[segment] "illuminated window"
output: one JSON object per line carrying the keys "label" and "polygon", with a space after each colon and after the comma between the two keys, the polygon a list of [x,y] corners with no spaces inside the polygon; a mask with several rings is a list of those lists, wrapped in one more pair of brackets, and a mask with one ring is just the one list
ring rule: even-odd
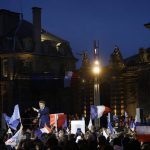
{"label": "illuminated window", "polygon": [[121,101],[122,105],[124,102],[122,99]]}
{"label": "illuminated window", "polygon": [[124,109],[121,109],[121,115],[124,115]]}
{"label": "illuminated window", "polygon": [[84,117],[86,117],[86,111],[84,111]]}
{"label": "illuminated window", "polygon": [[124,107],[124,105],[121,105],[121,109],[125,108]]}
{"label": "illuminated window", "polygon": [[82,79],[82,83],[85,83],[86,82],[85,79]]}
{"label": "illuminated window", "polygon": [[114,109],[114,113],[116,116],[117,112],[116,109]]}

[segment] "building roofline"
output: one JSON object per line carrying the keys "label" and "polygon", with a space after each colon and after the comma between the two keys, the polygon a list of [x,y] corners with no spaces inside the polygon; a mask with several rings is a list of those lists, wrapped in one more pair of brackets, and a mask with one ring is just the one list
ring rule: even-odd
{"label": "building roofline", "polygon": [[7,10],[8,9],[0,9],[0,13],[13,14],[20,14],[20,13]]}
{"label": "building roofline", "polygon": [[68,41],[61,38],[51,33],[50,32],[43,29],[42,30],[41,34],[46,34],[54,37],[56,40],[69,43]]}

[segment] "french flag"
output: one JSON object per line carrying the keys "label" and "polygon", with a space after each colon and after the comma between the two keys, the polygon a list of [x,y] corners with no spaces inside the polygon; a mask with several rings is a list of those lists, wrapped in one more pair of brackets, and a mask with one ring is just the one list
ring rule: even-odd
{"label": "french flag", "polygon": [[18,126],[21,120],[19,108],[19,107],[18,103],[16,106],[15,104],[14,111],[11,117],[7,116],[4,112],[3,115],[5,120],[8,126],[9,127],[13,129],[13,130],[17,130],[17,126]]}
{"label": "french flag", "polygon": [[60,127],[67,128],[67,118],[66,114],[62,113],[58,113],[56,114],[50,114],[50,124],[51,126],[55,126],[57,128],[62,128]]}
{"label": "french flag", "polygon": [[71,83],[71,79],[73,75],[73,72],[72,71],[68,71],[65,73],[64,82],[64,87],[70,87]]}
{"label": "french flag", "polygon": [[100,118],[102,115],[107,113],[111,112],[111,109],[110,108],[103,105],[95,106],[96,105],[91,105],[91,118],[92,120]]}
{"label": "french flag", "polygon": [[64,86],[65,88],[74,86],[77,82],[77,80],[79,77],[77,71],[68,71],[65,73],[64,82]]}
{"label": "french flag", "polygon": [[44,128],[43,128],[36,130],[35,131],[35,135],[41,140],[43,140],[42,137],[43,132],[44,133],[48,134],[52,132],[52,129],[45,124]]}
{"label": "french flag", "polygon": [[137,141],[144,142],[150,142],[150,126],[136,126],[136,138],[139,140]]}
{"label": "french flag", "polygon": [[23,136],[23,127],[21,123],[20,129],[9,139],[5,142],[5,145],[10,145],[12,148],[17,146],[21,140]]}

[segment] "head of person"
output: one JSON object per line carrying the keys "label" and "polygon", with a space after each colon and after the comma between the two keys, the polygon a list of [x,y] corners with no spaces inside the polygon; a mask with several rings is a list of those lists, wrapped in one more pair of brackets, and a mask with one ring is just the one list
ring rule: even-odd
{"label": "head of person", "polygon": [[40,102],[39,100],[39,105],[40,109],[44,109],[45,107],[45,101],[41,100]]}
{"label": "head of person", "polygon": [[106,140],[105,136],[100,135],[98,138],[98,142],[100,147],[101,147],[107,144],[107,140]]}

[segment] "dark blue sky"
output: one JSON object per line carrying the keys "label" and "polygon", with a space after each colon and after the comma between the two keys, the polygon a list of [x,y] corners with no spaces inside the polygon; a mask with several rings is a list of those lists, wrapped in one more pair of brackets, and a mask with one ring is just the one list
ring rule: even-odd
{"label": "dark blue sky", "polygon": [[7,9],[13,11],[18,12],[22,11],[24,15],[24,19],[32,21],[32,12],[31,8],[34,6],[41,7],[42,9],[42,24],[43,28],[56,35],[60,37],[69,41],[74,53],[77,58],[82,59],[77,53],[83,50],[87,50],[91,58],[92,56],[93,40],[99,40],[100,44],[100,53],[103,64],[107,64],[109,60],[110,55],[113,51],[115,45],[118,45],[120,47],[123,57],[125,58],[139,52],[137,50],[141,47],[145,48],[150,47],[150,30],[144,28],[144,24],[150,22],[150,0],[0,0],[0,8]]}

